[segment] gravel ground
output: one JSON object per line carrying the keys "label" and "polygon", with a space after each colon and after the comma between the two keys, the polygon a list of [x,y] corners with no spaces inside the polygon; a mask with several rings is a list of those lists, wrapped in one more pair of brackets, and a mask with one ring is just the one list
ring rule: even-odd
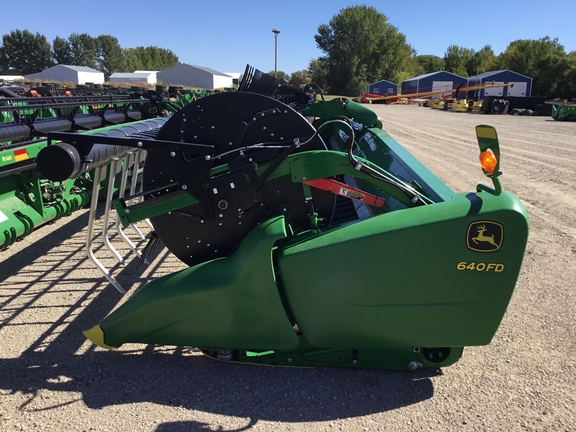
{"label": "gravel ground", "polygon": [[[497,127],[502,149],[502,186],[519,197],[528,209],[531,230],[527,253],[514,296],[498,332],[489,346],[466,348],[460,362],[442,370],[421,370],[409,373],[331,368],[299,369],[259,367],[213,362],[191,349],[128,344],[116,351],[101,350],[86,341],[81,331],[93,326],[125,299],[107,282],[87,259],[83,249],[87,219],[86,209],[42,228],[0,255],[0,431],[91,431],[297,431],[510,430],[565,431],[576,430],[576,306],[574,290],[576,285],[576,123],[561,123],[545,117],[491,116],[442,112],[414,106],[371,106],[383,119],[385,129],[457,192],[473,190],[477,182],[485,181],[478,165],[474,126],[483,122]],[[98,254],[130,292],[148,280],[184,267],[164,250],[158,251],[155,262],[142,272],[133,260],[121,268],[99,247]]]}

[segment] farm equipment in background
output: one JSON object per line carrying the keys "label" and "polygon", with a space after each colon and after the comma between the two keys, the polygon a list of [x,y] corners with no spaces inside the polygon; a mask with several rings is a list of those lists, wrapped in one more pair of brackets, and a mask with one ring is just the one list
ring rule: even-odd
{"label": "farm equipment in background", "polygon": [[[0,99],[0,249],[8,247],[18,239],[27,235],[39,226],[68,214],[84,206],[91,197],[93,172],[77,173],[78,177],[53,181],[39,176],[36,167],[36,158],[40,151],[47,146],[46,136],[50,132],[79,132],[91,135],[120,136],[129,136],[134,133],[157,130],[165,120],[150,120],[162,116],[171,115],[198,97],[198,93],[176,88],[171,94],[165,89],[154,93],[139,88],[137,92],[129,92],[124,89],[110,89],[91,87],[91,95],[76,96],[71,90],[51,86],[26,89],[27,97],[21,97],[9,91],[2,91]],[[88,93],[88,87],[73,91]]]}
{"label": "farm equipment in background", "polygon": [[552,105],[552,116],[554,120],[563,121],[576,121],[576,102],[566,102],[556,105],[557,104]]}
{"label": "farm equipment in background", "polygon": [[337,100],[287,105],[278,100],[255,70],[243,78],[245,91],[217,94],[194,101],[169,118],[157,132],[131,137],[104,137],[73,133],[49,133],[49,141],[56,141],[44,150],[48,166],[68,166],[73,160],[86,167],[89,159],[114,172],[119,161],[96,151],[146,150],[141,193],[108,200],[122,226],[149,219],[154,229],[154,242],[158,239],[189,268],[148,283],[85,335],[102,348],[116,348],[127,342],[198,347],[206,356],[223,361],[280,366],[314,366],[319,365],[407,370],[448,366],[460,359],[464,346],[489,344],[507,308],[520,271],[528,236],[528,222],[525,208],[515,197],[501,189],[499,140],[492,126],[476,127],[481,167],[493,186],[479,184],[474,191],[457,194],[382,129],[382,123],[375,113],[356,102]]}
{"label": "farm equipment in background", "polygon": [[[507,83],[497,84],[494,82],[489,82],[467,86],[460,84],[457,88],[395,95],[390,95],[364,94],[361,100],[362,103],[408,104],[418,104],[418,105],[446,111],[457,112],[469,112],[478,113],[482,112],[499,113],[508,113],[508,102],[501,100],[495,101],[488,104],[478,98],[464,99],[458,97],[459,94],[474,91],[506,87],[513,87],[514,83]],[[489,108],[484,108],[484,106],[489,106]]]}
{"label": "farm equipment in background", "polygon": [[483,101],[482,112],[486,114],[507,114],[521,116],[527,116],[552,115],[552,107],[543,97],[504,96],[486,96]]}
{"label": "farm equipment in background", "polygon": [[499,84],[492,82],[478,84],[467,86],[461,84],[454,88],[446,88],[438,90],[392,95],[382,95],[365,93],[360,101],[363,103],[411,103],[415,100],[422,104],[422,99],[428,100],[431,97],[430,102],[437,102],[433,105],[431,104],[426,106],[431,106],[437,109],[448,109],[446,104],[446,108],[443,100],[448,98],[452,99],[452,102],[458,99],[458,93],[465,92],[514,86],[514,84],[505,83]]}

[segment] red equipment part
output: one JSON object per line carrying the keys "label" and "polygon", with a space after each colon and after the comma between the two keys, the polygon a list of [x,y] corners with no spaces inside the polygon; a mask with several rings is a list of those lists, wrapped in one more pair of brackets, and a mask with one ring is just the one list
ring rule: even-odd
{"label": "red equipment part", "polygon": [[303,183],[321,190],[328,191],[341,196],[359,201],[373,206],[380,207],[384,205],[385,201],[383,198],[373,195],[333,179],[315,179],[317,180],[304,181]]}

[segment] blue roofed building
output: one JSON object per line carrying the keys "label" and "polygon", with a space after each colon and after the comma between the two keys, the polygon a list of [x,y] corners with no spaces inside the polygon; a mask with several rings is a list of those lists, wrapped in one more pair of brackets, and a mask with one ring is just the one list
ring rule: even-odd
{"label": "blue roofed building", "polygon": [[[445,71],[438,71],[417,76],[403,81],[401,85],[401,91],[402,95],[412,94],[416,93],[449,91],[456,88],[461,84],[466,84],[467,79],[463,77],[453,73]],[[439,94],[432,97],[440,97],[443,95]]]}
{"label": "blue roofed building", "polygon": [[532,88],[532,78],[526,76],[509,70],[500,70],[487,72],[474,76],[468,78],[467,86],[472,86],[482,84],[492,84],[496,85],[505,84],[511,84],[508,86],[503,86],[492,88],[487,88],[476,91],[470,91],[468,94],[469,97],[478,97],[481,99],[487,96],[500,96],[505,97],[509,96],[524,97],[530,97]]}
{"label": "blue roofed building", "polygon": [[398,94],[398,84],[383,79],[379,81],[369,84],[367,89],[367,93],[371,94],[375,94],[383,96],[393,96]]}

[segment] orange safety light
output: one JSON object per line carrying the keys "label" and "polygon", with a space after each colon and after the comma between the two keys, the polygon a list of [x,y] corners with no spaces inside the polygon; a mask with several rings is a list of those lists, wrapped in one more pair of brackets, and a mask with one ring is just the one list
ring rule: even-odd
{"label": "orange safety light", "polygon": [[490,148],[488,150],[481,152],[479,156],[480,162],[482,167],[484,171],[486,171],[489,176],[492,176],[497,165],[497,159],[494,153]]}
{"label": "orange safety light", "polygon": [[70,90],[66,90],[65,92],[66,96],[72,96],[72,92]]}
{"label": "orange safety light", "polygon": [[30,94],[34,97],[40,97],[40,94],[35,90],[30,90]]}

